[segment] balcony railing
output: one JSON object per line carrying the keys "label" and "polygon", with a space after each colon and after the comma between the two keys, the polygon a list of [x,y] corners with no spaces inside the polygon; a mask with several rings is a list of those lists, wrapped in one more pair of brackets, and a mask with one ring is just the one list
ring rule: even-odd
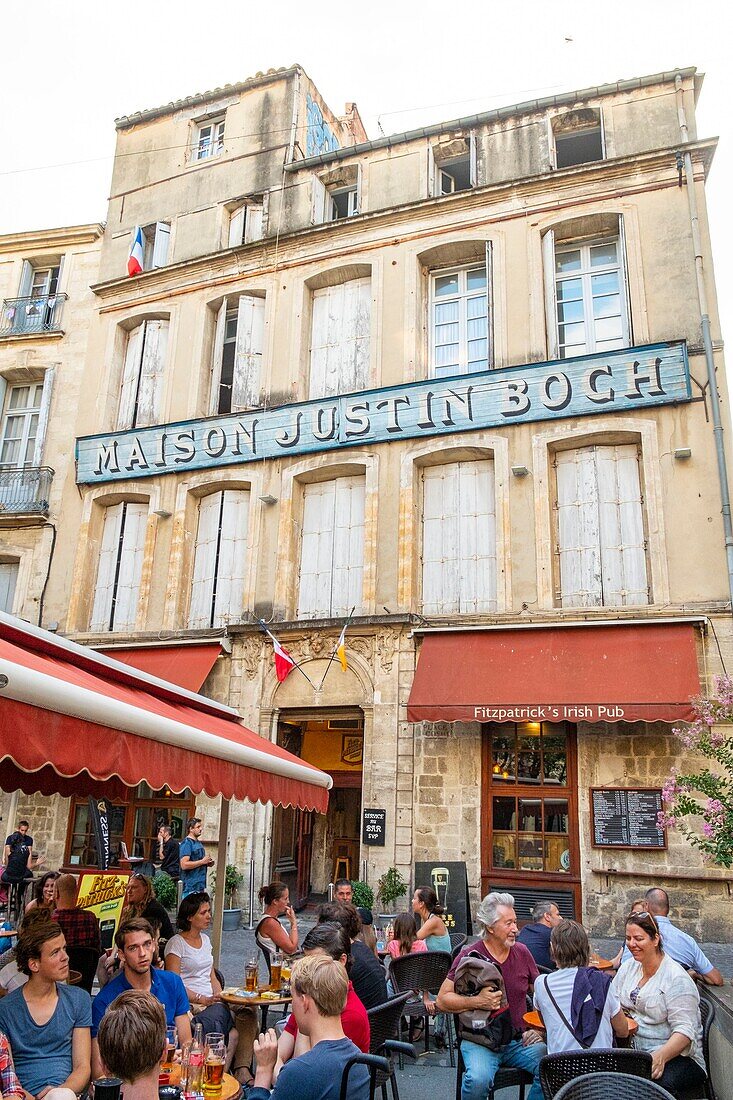
{"label": "balcony railing", "polygon": [[66,294],[57,294],[17,298],[4,300],[0,324],[0,337],[57,332],[61,330],[61,320]]}
{"label": "balcony railing", "polygon": [[0,468],[0,520],[7,515],[47,514],[49,510],[49,496],[54,470],[49,467]]}

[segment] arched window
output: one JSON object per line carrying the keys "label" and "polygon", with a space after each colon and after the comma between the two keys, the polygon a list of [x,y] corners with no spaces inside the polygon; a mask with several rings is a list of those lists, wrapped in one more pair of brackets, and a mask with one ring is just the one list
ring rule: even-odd
{"label": "arched window", "polygon": [[247,538],[250,495],[249,491],[236,489],[216,492],[200,498],[188,625],[192,628],[210,628],[241,620],[244,600],[245,573],[247,562]]}
{"label": "arched window", "polygon": [[167,352],[169,323],[168,319],[146,319],[127,333],[117,423],[117,429],[128,429],[159,423]]}
{"label": "arched window", "polygon": [[224,414],[258,406],[260,402],[264,340],[265,298],[249,294],[224,297],[217,314],[212,367],[211,414]]}
{"label": "arched window", "polygon": [[123,501],[105,508],[104,520],[90,627],[94,631],[131,631],[135,628],[143,563],[149,504]]}
{"label": "arched window", "polygon": [[362,608],[363,592],[365,503],[365,476],[358,475],[341,477],[304,486],[299,592],[297,616],[303,618],[344,616],[355,606],[358,614]]}

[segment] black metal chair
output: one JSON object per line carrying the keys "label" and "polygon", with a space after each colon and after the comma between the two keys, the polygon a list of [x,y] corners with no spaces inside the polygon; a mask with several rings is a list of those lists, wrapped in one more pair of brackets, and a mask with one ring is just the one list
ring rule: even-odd
{"label": "black metal chair", "polygon": [[[401,993],[412,991],[423,993],[437,994],[452,965],[451,953],[442,951],[428,951],[394,958],[391,962],[390,969],[391,981],[396,991]],[[403,1007],[402,1015],[408,1019],[410,1027],[408,1037],[412,1041],[413,1023],[414,1019],[423,1019],[424,1026],[425,1051],[429,1052],[429,1026],[431,1015],[426,1008],[421,995],[420,999],[408,1000]],[[451,1066],[455,1065],[453,1044],[451,1030],[448,1026],[447,1033],[450,1061]]]}
{"label": "black metal chair", "polygon": [[604,1048],[593,1050],[584,1050],[546,1055],[540,1062],[539,1074],[540,1082],[545,1100],[553,1100],[563,1086],[575,1078],[590,1074],[619,1074],[651,1080],[652,1057],[648,1052],[629,1049]]}
{"label": "black metal chair", "polygon": [[376,1055],[359,1053],[348,1060],[342,1073],[339,1099],[348,1100],[348,1081],[351,1069],[356,1065],[364,1065],[368,1067],[370,1072],[370,1100],[373,1100],[375,1087],[375,1076],[378,1071],[389,1073],[389,1063],[387,1059]]}
{"label": "black metal chair", "polygon": [[712,1083],[709,1053],[709,1039],[711,1026],[715,1016],[715,1004],[701,992],[700,997],[700,1009],[702,1025],[702,1046],[707,1076],[706,1083],[680,1092],[685,1100],[697,1100],[698,1097],[703,1096],[710,1100],[716,1100],[714,1088]]}
{"label": "black metal chair", "polygon": [[81,979],[78,984],[80,988],[91,994],[92,989],[100,956],[99,952],[94,948],[76,946],[66,948],[70,968],[81,973]]}
{"label": "black metal chair", "polygon": [[[504,1088],[515,1087],[519,1088],[519,1100],[525,1100],[525,1089],[533,1083],[533,1075],[525,1070],[513,1067],[499,1067],[491,1087],[488,1092],[487,1100],[494,1100],[494,1093]],[[461,1100],[461,1092],[462,1080],[465,1069],[465,1064],[462,1053],[459,1039],[456,1043],[457,1057],[457,1070],[455,1100]],[[457,1019],[453,1017],[454,1027]]]}
{"label": "black metal chair", "polygon": [[538,963],[536,963],[538,970],[540,974],[550,974],[554,972],[551,968],[543,966]]}
{"label": "black metal chair", "polygon": [[451,954],[453,959],[455,959],[460,950],[466,945],[468,938],[467,934],[457,933],[450,933],[449,937],[451,945]]}
{"label": "black metal chair", "polygon": [[654,1081],[638,1076],[615,1072],[591,1072],[567,1082],[557,1094],[556,1100],[675,1100],[670,1093]]}
{"label": "black metal chair", "polygon": [[370,1053],[388,1058],[390,1069],[388,1075],[377,1068],[374,1082],[375,1088],[381,1088],[382,1100],[387,1100],[387,1082],[390,1083],[393,1100],[399,1100],[393,1055],[398,1054],[402,1066],[402,1056],[406,1055],[416,1060],[417,1055],[412,1045],[398,1041],[403,1008],[410,996],[410,992],[405,992],[367,1011],[370,1027]]}

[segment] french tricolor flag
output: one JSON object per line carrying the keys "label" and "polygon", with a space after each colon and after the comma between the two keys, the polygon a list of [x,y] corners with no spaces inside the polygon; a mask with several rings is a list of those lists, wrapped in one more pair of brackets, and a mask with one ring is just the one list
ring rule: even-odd
{"label": "french tricolor flag", "polygon": [[263,620],[259,619],[259,623],[263,631],[272,641],[276,675],[278,682],[282,683],[297,665],[288,652],[267,628]]}
{"label": "french tricolor flag", "polygon": [[144,246],[144,242],[143,233],[141,227],[136,226],[133,233],[128,259],[127,266],[128,276],[134,276],[143,272]]}

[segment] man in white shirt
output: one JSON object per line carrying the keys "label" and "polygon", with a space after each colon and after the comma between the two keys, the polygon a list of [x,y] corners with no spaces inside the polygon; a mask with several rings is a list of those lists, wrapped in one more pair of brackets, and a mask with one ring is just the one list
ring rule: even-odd
{"label": "man in white shirt", "polygon": [[[723,977],[718,969],[714,967],[692,936],[675,926],[669,918],[669,896],[663,888],[650,888],[645,895],[646,908],[655,918],[661,935],[664,952],[686,969],[693,979],[712,986],[721,986],[725,983]],[[628,961],[632,956],[625,946],[621,959],[621,963]]]}

